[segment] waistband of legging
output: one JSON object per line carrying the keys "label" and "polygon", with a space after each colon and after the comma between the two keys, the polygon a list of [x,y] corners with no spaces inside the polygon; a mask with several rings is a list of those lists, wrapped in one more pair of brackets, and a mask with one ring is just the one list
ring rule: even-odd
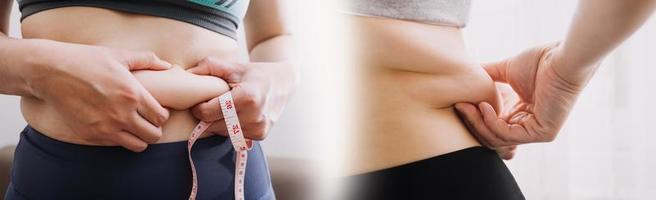
{"label": "waistband of legging", "polygon": [[[122,147],[118,146],[97,146],[68,143],[51,138],[45,135],[28,125],[21,133],[20,140],[18,148],[33,147],[46,154],[47,156],[79,162],[96,162],[99,160],[110,161],[114,159],[119,159],[123,160],[132,158],[141,160],[158,159],[169,157],[187,156],[187,141],[154,144],[150,144],[144,152],[133,152]],[[216,155],[216,150],[223,151],[232,151],[232,147],[227,138],[220,136],[212,136],[197,140],[192,150],[193,158],[211,157],[211,155]]]}
{"label": "waistband of legging", "polygon": [[485,158],[499,159],[495,151],[485,147],[479,146],[475,146],[466,148],[447,153],[432,157],[423,159],[400,165],[392,167],[354,175],[349,177],[368,176],[374,174],[384,173],[401,169],[405,169],[412,168],[420,166],[424,166],[430,168],[434,168],[431,166],[455,166],[460,162],[467,160],[479,160]]}

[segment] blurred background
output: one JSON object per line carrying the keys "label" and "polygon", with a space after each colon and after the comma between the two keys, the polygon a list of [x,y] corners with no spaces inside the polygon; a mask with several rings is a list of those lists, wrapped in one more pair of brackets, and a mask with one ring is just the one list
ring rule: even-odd
{"label": "blurred background", "polygon": [[[604,60],[600,69],[584,91],[564,128],[553,143],[524,145],[519,147],[516,157],[507,163],[528,200],[618,200],[622,199],[641,200],[656,199],[656,144],[656,129],[650,125],[656,124],[656,45],[656,17],[652,16],[645,26]],[[576,7],[577,1],[567,0],[504,0],[484,1],[473,1],[469,25],[465,29],[465,39],[472,56],[482,62],[498,60],[515,54],[528,47],[562,39],[565,34]]]}

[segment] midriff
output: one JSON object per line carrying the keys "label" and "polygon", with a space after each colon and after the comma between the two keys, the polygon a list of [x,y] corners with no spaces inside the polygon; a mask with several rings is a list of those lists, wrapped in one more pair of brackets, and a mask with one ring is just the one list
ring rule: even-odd
{"label": "midriff", "polygon": [[474,102],[487,101],[497,105],[498,99],[494,83],[481,66],[467,56],[460,28],[431,25],[414,22],[372,17],[349,16],[356,43],[353,57],[358,66],[357,87],[359,115],[357,119],[356,146],[352,151],[349,174],[359,174],[401,165],[474,146],[480,146],[476,139],[472,136],[454,111],[454,104],[458,102]]}
{"label": "midriff", "polygon": [[[170,116],[162,127],[163,135],[157,143],[161,143],[187,140],[192,129],[199,122],[191,114],[188,109],[194,105],[220,95],[230,89],[224,81],[215,77],[194,75],[184,70],[194,66],[208,56],[229,60],[236,60],[238,47],[236,41],[228,37],[188,23],[163,18],[133,14],[89,7],[65,7],[40,12],[32,15],[22,21],[22,32],[23,38],[39,38],[71,43],[102,46],[130,50],[149,51],[153,52],[160,58],[173,64],[175,68],[164,71],[138,71],[133,73],[142,84],[164,107],[169,108]],[[35,98],[23,97],[21,103],[22,112],[25,119],[33,128],[52,138],[71,143],[90,145],[117,145],[107,141],[90,141],[79,136],[64,124],[60,122],[61,116],[52,105]],[[208,137],[207,133],[201,137]]]}

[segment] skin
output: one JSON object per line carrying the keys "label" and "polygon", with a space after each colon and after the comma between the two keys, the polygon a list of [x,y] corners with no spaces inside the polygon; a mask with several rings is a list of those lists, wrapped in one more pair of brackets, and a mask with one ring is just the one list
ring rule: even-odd
{"label": "skin", "polygon": [[[285,1],[257,1],[257,3],[251,3],[248,14],[244,20],[250,58],[250,62],[244,63],[227,61],[213,57],[209,57],[188,71],[195,74],[216,76],[226,81],[231,86],[231,90],[245,137],[258,140],[265,139],[270,128],[280,116],[287,102],[298,82],[298,70],[291,59],[292,47],[291,35],[283,11]],[[219,110],[218,97],[195,106],[192,110],[195,117],[208,122],[215,122],[207,131],[222,135],[227,133],[222,114]]]}
{"label": "skin", "polygon": [[[160,60],[150,52],[142,51],[126,51],[80,45],[72,45],[42,40],[24,40],[8,39],[2,34],[0,40],[0,57],[13,58],[0,60],[0,92],[4,94],[19,95],[25,98],[42,100],[57,105],[50,107],[54,110],[63,110],[60,123],[79,133],[80,137],[111,142],[134,151],[143,151],[148,143],[157,141],[162,134],[159,128],[168,118],[168,113],[138,82],[128,71],[133,70],[164,70],[170,68],[170,65]],[[80,59],[72,59],[72,55],[78,55]],[[85,66],[97,66],[91,70]],[[53,66],[53,62],[60,63]]]}
{"label": "skin", "polygon": [[[465,53],[461,32],[457,28],[380,18],[350,16],[356,42],[354,51],[359,60],[355,67],[359,70],[359,82],[356,95],[360,103],[358,121],[360,129],[356,134],[357,148],[350,151],[351,164],[347,174],[359,174],[392,167],[483,144],[496,150],[502,158],[511,159],[517,144],[553,140],[583,87],[594,71],[600,59],[638,28],[652,12],[654,1],[641,0],[627,1],[591,1],[582,1],[567,38],[563,43],[553,43],[530,49],[517,56],[501,62],[488,64],[483,67],[471,60]],[[495,81],[510,84],[496,86]],[[520,95],[512,97],[515,92]]]}
{"label": "skin", "polygon": [[356,91],[357,109],[354,123],[359,124],[353,139],[357,145],[349,152],[347,175],[359,174],[401,165],[470,147],[480,146],[479,142],[472,135],[460,120],[453,107],[455,103],[465,101],[480,101],[497,102],[496,89],[493,81],[477,63],[467,56],[460,28],[439,26],[407,21],[370,17],[349,16],[355,41],[353,57],[358,59],[353,67],[357,73]]}
{"label": "skin", "polygon": [[[92,145],[121,145],[135,151],[140,151],[146,148],[147,143],[160,143],[186,140],[189,133],[198,121],[188,109],[199,103],[207,101],[229,90],[228,84],[219,77],[193,74],[185,70],[212,59],[217,59],[226,62],[235,62],[238,48],[237,42],[230,38],[191,24],[167,19],[85,7],[69,7],[49,10],[32,15],[22,22],[23,39],[11,39],[14,43],[2,42],[4,57],[25,58],[23,62],[2,64],[0,70],[12,73],[2,73],[3,81],[7,80],[2,89],[2,93],[22,96],[22,110],[27,122],[36,129],[50,137],[67,142]],[[136,146],[125,145],[114,141],[113,130],[123,130],[122,123],[129,124],[134,123],[134,118],[126,117],[132,107],[139,108],[139,98],[123,90],[139,94],[148,94],[154,107],[159,107],[166,115],[154,129],[162,132]],[[281,37],[288,37],[284,31],[282,21],[258,17],[259,23],[269,23],[268,28],[247,30],[247,41],[251,50],[251,58],[271,57],[269,64],[273,65],[273,57],[281,58],[287,42],[279,42]],[[122,65],[146,63],[129,60],[126,52],[138,52],[164,66],[157,72],[144,67],[132,67],[132,73]],[[278,16],[276,9],[261,9],[270,2],[253,1],[248,16]],[[115,69],[105,69],[97,64],[100,60],[95,55],[114,55],[103,51],[118,52],[115,60],[105,59],[117,64],[114,68],[122,67],[123,71]],[[289,94],[292,88],[281,88],[281,83],[273,86],[256,85],[242,93],[269,96],[267,92],[257,87],[276,87],[274,91]],[[49,80],[51,76],[44,76],[40,79],[34,78],[35,74],[45,74],[62,67],[68,67],[57,78],[59,82]],[[102,98],[101,92],[130,97],[131,103]],[[105,123],[111,117],[122,119],[121,123],[106,123],[100,131],[87,128],[95,123]],[[252,74],[269,77],[273,80],[278,80],[283,71],[270,74],[273,70]],[[288,69],[289,74],[295,74],[294,68],[289,65],[280,64],[277,69]],[[72,109],[80,103],[90,101],[98,104]],[[50,94],[51,98],[45,98],[36,91],[57,91]],[[30,57],[38,48],[45,53]],[[246,137],[262,140],[263,136],[255,137],[246,132]],[[78,116],[81,110],[86,115],[73,118],[69,116]],[[251,123],[243,124],[245,130],[249,129]],[[265,106],[259,106],[251,109],[257,111]],[[83,80],[71,81],[69,76]],[[24,47],[24,51],[14,50],[18,47]],[[73,49],[77,51],[61,52],[66,49]],[[135,131],[128,135],[138,134],[143,131]],[[169,38],[185,38],[185,40],[173,40]],[[295,80],[295,76],[283,76],[290,79]],[[88,49],[101,49],[90,53]],[[169,108],[170,115],[162,107]],[[207,137],[212,133],[206,133],[201,137]],[[106,72],[120,71],[111,75]],[[72,104],[68,108],[61,104]],[[254,49],[264,49],[255,53]],[[274,102],[282,105],[287,102]],[[246,71],[255,71],[248,67]]]}
{"label": "skin", "polygon": [[502,96],[506,105],[500,108],[495,108],[485,101],[474,103],[459,103],[455,106],[462,114],[470,130],[487,147],[499,149],[504,158],[511,159],[515,145],[539,142],[549,142],[554,140],[565,122],[575,103],[577,98],[595,72],[604,56],[614,49],[637,30],[651,15],[656,7],[656,0],[646,0],[617,1],[609,0],[582,0],[566,37],[562,43],[554,43],[531,48],[515,56],[502,61],[485,65],[485,70],[497,82],[507,84],[515,91]]}

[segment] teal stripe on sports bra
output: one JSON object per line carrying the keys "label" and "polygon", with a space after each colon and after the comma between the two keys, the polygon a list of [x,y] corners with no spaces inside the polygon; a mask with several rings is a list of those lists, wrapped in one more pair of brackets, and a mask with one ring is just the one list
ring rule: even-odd
{"label": "teal stripe on sports bra", "polygon": [[241,19],[245,16],[246,12],[248,6],[250,1],[248,0],[188,0],[188,1],[222,11],[230,14],[240,19]]}

